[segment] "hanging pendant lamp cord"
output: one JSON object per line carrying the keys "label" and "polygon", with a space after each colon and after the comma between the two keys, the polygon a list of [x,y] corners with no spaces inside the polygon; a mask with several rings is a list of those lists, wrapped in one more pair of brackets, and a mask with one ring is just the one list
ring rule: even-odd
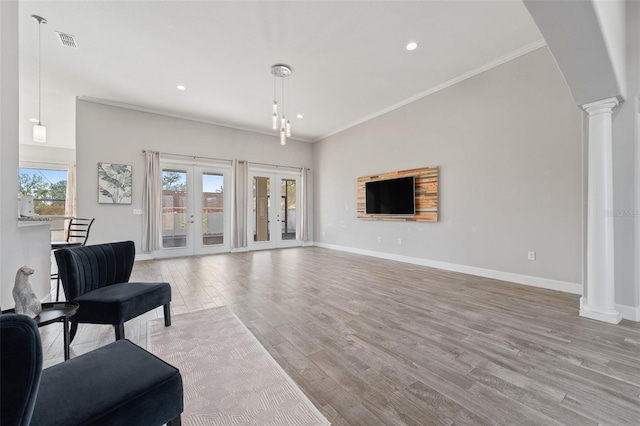
{"label": "hanging pendant lamp cord", "polygon": [[39,25],[38,42],[38,97],[38,125],[41,125],[41,28],[42,22],[39,20],[38,27]]}

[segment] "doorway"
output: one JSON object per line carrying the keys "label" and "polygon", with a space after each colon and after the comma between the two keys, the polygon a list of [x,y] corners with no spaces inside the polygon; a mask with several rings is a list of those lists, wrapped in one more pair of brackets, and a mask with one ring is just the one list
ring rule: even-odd
{"label": "doorway", "polygon": [[300,207],[298,203],[300,196],[300,172],[275,172],[268,170],[258,170],[254,169],[249,171],[248,206],[248,245],[250,250],[301,246],[300,229]]}
{"label": "doorway", "polygon": [[162,247],[157,256],[161,258],[230,252],[230,211],[224,189],[230,187],[230,166],[214,164],[188,164],[175,161],[162,161],[161,166],[162,172]]}

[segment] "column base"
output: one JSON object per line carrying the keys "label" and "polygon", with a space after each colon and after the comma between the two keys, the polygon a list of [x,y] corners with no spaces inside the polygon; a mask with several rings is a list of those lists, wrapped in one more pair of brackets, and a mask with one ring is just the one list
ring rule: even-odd
{"label": "column base", "polygon": [[609,310],[597,308],[589,305],[584,298],[581,298],[580,303],[581,307],[579,313],[580,316],[596,320],[613,324],[617,324],[621,322],[622,318],[622,314],[618,311],[614,309]]}

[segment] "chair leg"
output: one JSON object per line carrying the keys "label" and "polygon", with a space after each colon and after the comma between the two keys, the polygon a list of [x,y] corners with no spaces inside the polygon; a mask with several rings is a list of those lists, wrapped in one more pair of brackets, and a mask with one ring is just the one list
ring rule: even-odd
{"label": "chair leg", "polygon": [[170,302],[163,306],[164,310],[164,320],[165,326],[169,326],[172,324],[171,323]]}
{"label": "chair leg", "polygon": [[114,325],[115,333],[115,337],[116,341],[119,340],[125,339],[125,332],[124,325],[123,323],[121,324]]}
{"label": "chair leg", "polygon": [[59,300],[60,286],[60,278],[58,274],[56,274],[56,279],[57,283],[56,290],[56,302],[60,301]]}
{"label": "chair leg", "polygon": [[181,415],[178,415],[178,416],[170,420],[166,425],[169,426],[181,426]]}
{"label": "chair leg", "polygon": [[71,322],[70,327],[69,343],[71,343],[73,340],[77,332],[78,327],[78,323],[74,322]]}

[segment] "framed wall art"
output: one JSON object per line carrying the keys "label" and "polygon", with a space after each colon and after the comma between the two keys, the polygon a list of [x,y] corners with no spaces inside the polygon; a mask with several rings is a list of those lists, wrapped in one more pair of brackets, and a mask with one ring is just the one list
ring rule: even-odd
{"label": "framed wall art", "polygon": [[132,166],[128,165],[108,163],[98,163],[98,202],[112,204],[132,204]]}

